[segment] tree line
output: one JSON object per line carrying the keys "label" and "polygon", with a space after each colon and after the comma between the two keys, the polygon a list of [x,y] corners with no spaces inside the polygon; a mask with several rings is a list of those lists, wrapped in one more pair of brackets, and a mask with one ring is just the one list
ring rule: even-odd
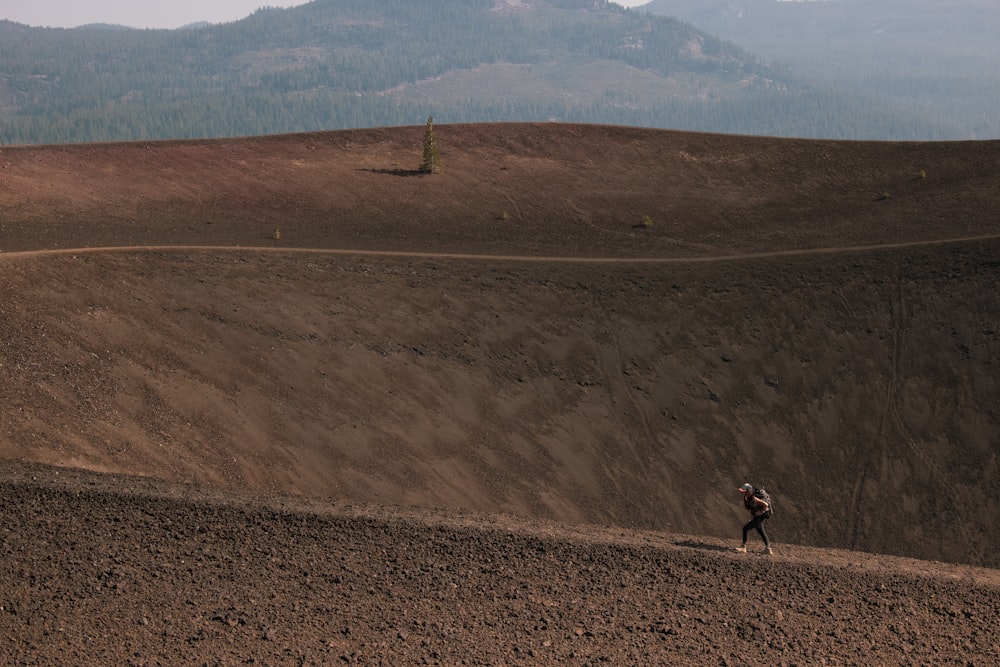
{"label": "tree line", "polygon": [[[925,137],[937,130],[917,116],[809,86],[737,48],[677,20],[631,11],[603,0],[537,0],[529,11],[494,11],[495,0],[318,0],[292,9],[261,9],[242,21],[180,30],[141,30],[101,28],[47,29],[0,21],[0,143],[51,143],[238,136],[332,129],[420,124],[431,114],[439,122],[545,121],[587,122],[723,132],[840,138]],[[611,76],[558,74],[592,62],[612,62],[618,71],[642,71],[665,90],[646,97],[627,91]],[[456,72],[481,72],[482,86],[424,98],[399,92]],[[500,64],[543,68],[549,78],[532,84],[488,78]],[[683,76],[698,77],[704,85],[698,96],[674,94],[669,87]],[[745,85],[745,81],[768,81],[766,86]]]}

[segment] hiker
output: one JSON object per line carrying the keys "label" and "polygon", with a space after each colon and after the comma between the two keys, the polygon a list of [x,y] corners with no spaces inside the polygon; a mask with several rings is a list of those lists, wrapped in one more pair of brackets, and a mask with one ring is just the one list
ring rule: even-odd
{"label": "hiker", "polygon": [[748,531],[755,529],[760,535],[764,543],[764,553],[771,554],[772,550],[769,545],[769,540],[762,524],[773,514],[769,496],[763,488],[755,489],[750,483],[744,483],[738,490],[743,496],[744,506],[751,514],[751,519],[743,527],[742,545],[736,551],[746,553]]}

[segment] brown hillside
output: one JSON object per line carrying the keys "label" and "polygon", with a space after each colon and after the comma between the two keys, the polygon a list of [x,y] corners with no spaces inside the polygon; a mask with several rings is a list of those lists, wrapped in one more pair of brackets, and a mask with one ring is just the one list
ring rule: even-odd
{"label": "brown hillside", "polygon": [[[910,144],[780,140],[685,133],[632,128],[546,124],[435,126],[444,172],[431,178],[419,175],[424,127],[395,128],[229,140],[0,148],[0,208],[3,251],[109,246],[170,244],[268,246],[415,252],[602,257],[713,257],[721,255],[949,239],[996,233],[998,142]],[[647,214],[654,220],[651,228],[638,227]],[[280,242],[273,241],[275,225],[282,231]]]}
{"label": "brown hillside", "polygon": [[[0,453],[8,465],[0,484],[9,522],[1,580],[8,584],[14,664],[74,664],[104,654],[113,664],[234,664],[251,659],[268,664],[409,664],[421,660],[449,664],[661,664],[668,655],[680,664],[765,662],[863,664],[987,661],[1000,647],[986,625],[1000,607],[995,571],[863,556],[859,551],[998,567],[1000,450],[1000,142],[913,144],[796,141],[604,127],[518,124],[436,127],[444,172],[418,175],[423,127],[216,141],[0,148]],[[721,551],[737,542],[743,517],[734,488],[747,479],[767,484],[779,509],[768,529],[779,546],[773,562]],[[777,621],[745,602],[763,589],[782,611]],[[133,656],[115,640],[116,621],[124,616]]]}

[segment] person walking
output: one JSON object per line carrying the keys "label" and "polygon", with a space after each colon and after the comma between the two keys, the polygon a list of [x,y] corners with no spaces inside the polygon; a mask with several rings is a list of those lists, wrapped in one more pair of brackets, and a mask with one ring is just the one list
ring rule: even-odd
{"label": "person walking", "polygon": [[743,526],[742,543],[736,551],[745,553],[747,549],[747,540],[749,531],[755,529],[761,537],[764,543],[764,553],[769,554],[773,553],[769,544],[769,540],[764,528],[764,522],[773,515],[769,496],[763,488],[754,488],[750,483],[744,483],[738,490],[743,496],[744,506],[751,514],[751,519]]}

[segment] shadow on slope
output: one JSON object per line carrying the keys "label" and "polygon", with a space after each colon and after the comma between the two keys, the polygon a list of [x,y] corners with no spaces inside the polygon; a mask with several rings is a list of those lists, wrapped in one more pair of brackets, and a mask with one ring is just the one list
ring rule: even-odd
{"label": "shadow on slope", "polygon": [[535,517],[736,537],[741,516],[733,488],[745,478],[766,482],[783,509],[771,526],[777,540],[992,564],[997,510],[992,502],[997,422],[995,359],[1000,358],[999,241],[825,255],[630,265],[206,251],[139,251],[8,258],[4,263],[2,400],[5,429],[1,453],[7,457],[195,482],[233,490],[280,491],[367,501],[509,512]]}

